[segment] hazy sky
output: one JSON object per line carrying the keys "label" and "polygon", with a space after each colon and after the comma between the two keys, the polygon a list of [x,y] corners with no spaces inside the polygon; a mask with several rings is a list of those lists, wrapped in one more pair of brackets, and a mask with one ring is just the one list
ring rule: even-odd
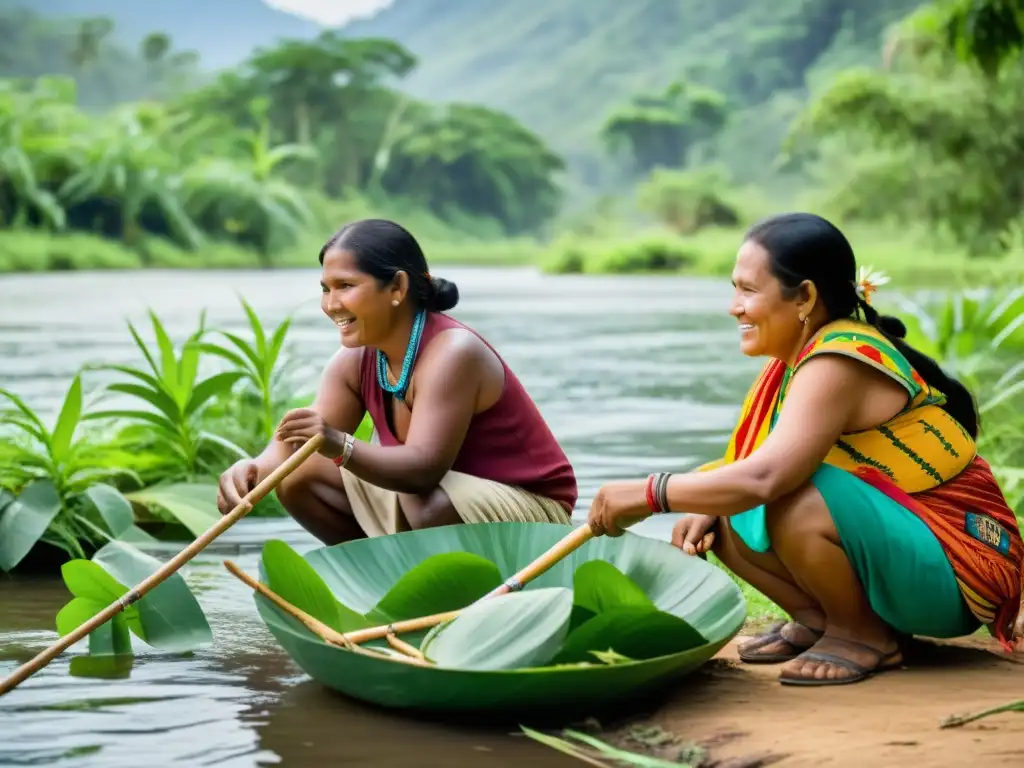
{"label": "hazy sky", "polygon": [[372,12],[391,4],[393,0],[263,0],[268,5],[306,16],[327,25],[335,26],[343,23],[354,17],[367,15]]}

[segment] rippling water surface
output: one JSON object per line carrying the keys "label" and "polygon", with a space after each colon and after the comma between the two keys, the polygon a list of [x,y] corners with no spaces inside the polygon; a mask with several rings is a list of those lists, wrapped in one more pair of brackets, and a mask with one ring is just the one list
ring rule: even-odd
{"label": "rippling water surface", "polygon": [[[228,556],[252,574],[263,540],[280,537],[302,552],[319,544],[289,519],[243,519],[188,565],[185,574],[214,627],[215,644],[185,658],[141,647],[129,670],[88,670],[82,642],[0,700],[0,766],[45,765],[77,766],[254,765],[437,766],[567,766],[579,763],[504,730],[422,722],[363,706],[322,689],[291,663],[258,618],[250,591],[222,568]],[[501,353],[531,393],[576,467],[581,491],[576,517],[584,517],[591,496],[602,481],[663,469],[685,469],[719,454],[727,438],[738,403],[758,366],[738,353],[735,323],[725,312],[730,289],[724,281],[655,277],[549,277],[527,270],[447,269],[444,276],[457,282],[463,299],[451,314],[481,332]],[[125,323],[130,318],[148,340],[147,308],[154,309],[177,342],[194,329],[204,308],[208,324],[247,332],[235,293],[252,303],[266,324],[276,324],[285,313],[296,314],[290,341],[315,371],[338,346],[336,329],[320,314],[317,270],[278,272],[170,272],[32,275],[0,278],[0,387],[12,389],[52,419],[74,372],[85,363],[140,362]],[[60,579],[0,578],[0,677],[57,639],[52,619],[69,597]],[[666,537],[670,519],[645,522],[640,533]],[[99,374],[88,374],[87,387],[103,381]],[[181,547],[153,553],[168,558]]]}

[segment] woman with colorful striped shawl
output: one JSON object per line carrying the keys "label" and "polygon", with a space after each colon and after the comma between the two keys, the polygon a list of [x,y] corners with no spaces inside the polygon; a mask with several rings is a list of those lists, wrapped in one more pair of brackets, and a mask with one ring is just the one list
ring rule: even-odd
{"label": "woman with colorful striped shawl", "polygon": [[904,342],[905,329],[898,319],[880,316],[870,304],[871,280],[858,280],[853,250],[840,231],[821,217],[800,213],[774,216],[752,227],[739,250],[732,275],[735,291],[729,312],[738,320],[742,353],[770,358],[747,396],[724,458],[689,473],[651,475],[645,480],[612,482],[598,490],[588,518],[595,531],[613,536],[648,515],[666,511],[687,512],[676,525],[672,542],[690,555],[712,550],[728,568],[779,604],[792,618],[740,647],[740,658],[748,662],[784,662],[779,681],[799,685],[837,685],[856,681],[902,663],[900,640],[913,635],[947,638],[968,635],[983,625],[1011,652],[1021,609],[1022,540],[1019,526],[985,460],[976,453],[979,419],[970,393],[933,361]]}

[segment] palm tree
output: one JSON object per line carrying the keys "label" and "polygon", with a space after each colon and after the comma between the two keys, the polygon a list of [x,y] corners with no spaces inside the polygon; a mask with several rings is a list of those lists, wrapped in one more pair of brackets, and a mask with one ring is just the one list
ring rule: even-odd
{"label": "palm tree", "polygon": [[[66,150],[67,138],[80,128],[81,116],[74,107],[74,84],[62,78],[39,78],[29,90],[18,89],[10,82],[0,82],[0,224],[6,210],[10,213],[11,225],[20,226],[28,222],[30,215],[34,215],[46,226],[54,230],[62,230],[66,224],[65,212],[56,196],[45,187],[55,165],[60,164]],[[10,196],[10,200],[2,200],[5,193]]]}
{"label": "palm tree", "polygon": [[222,227],[223,232],[256,246],[263,268],[272,267],[275,250],[291,241],[303,225],[311,223],[308,203],[300,190],[277,175],[281,166],[291,161],[317,159],[317,154],[312,146],[296,143],[272,145],[266,105],[256,104],[252,107],[259,125],[257,129],[240,131],[234,139],[242,151],[237,159],[225,157],[201,160],[187,169],[181,177],[186,208],[198,220]]}
{"label": "palm tree", "polygon": [[122,240],[130,247],[140,248],[143,231],[141,220],[144,210],[150,207],[159,214],[173,234],[189,247],[197,246],[202,240],[202,236],[184,209],[180,197],[177,160],[167,147],[167,135],[171,130],[159,108],[145,105],[130,105],[116,109],[106,120],[96,124],[93,131],[75,137],[75,172],[61,185],[58,194],[69,206],[97,197],[105,197],[116,205],[120,216]]}

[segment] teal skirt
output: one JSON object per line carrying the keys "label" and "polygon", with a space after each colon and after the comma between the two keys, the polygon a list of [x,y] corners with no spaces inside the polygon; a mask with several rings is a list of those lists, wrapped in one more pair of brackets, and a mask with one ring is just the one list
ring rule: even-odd
{"label": "teal skirt", "polygon": [[[849,472],[824,463],[810,479],[827,505],[844,549],[875,612],[898,632],[939,638],[959,637],[972,634],[981,624],[970,611],[960,591],[951,565],[938,540],[922,520],[890,497]],[[765,522],[765,508],[761,506],[730,517],[730,526],[752,551],[769,552],[771,544]]]}

